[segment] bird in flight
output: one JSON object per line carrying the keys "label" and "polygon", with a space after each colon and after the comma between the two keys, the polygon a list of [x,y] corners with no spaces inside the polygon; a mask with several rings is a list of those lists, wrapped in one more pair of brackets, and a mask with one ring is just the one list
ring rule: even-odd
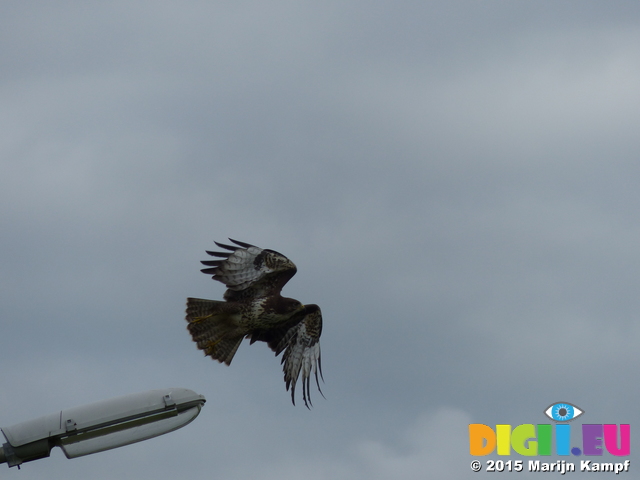
{"label": "bird in flight", "polygon": [[304,305],[297,300],[281,296],[282,287],[295,275],[297,268],[287,257],[273,250],[264,249],[239,241],[228,239],[236,245],[227,245],[215,242],[217,246],[228,251],[206,253],[219,259],[202,261],[207,268],[200,270],[226,285],[227,289],[221,301],[193,298],[188,298],[186,312],[187,328],[198,348],[213,359],[229,366],[243,338],[249,338],[251,343],[262,340],[278,355],[284,351],[281,361],[287,390],[291,389],[292,402],[295,406],[295,386],[302,371],[302,393],[305,406],[310,406],[310,376],[314,374],[316,384],[322,396],[317,373],[322,377],[319,337],[322,330],[321,308],[314,304]]}

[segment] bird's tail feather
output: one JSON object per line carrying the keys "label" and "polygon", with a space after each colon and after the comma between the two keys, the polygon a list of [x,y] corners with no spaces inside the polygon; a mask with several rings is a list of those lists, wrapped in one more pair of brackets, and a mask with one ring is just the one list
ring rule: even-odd
{"label": "bird's tail feather", "polygon": [[247,332],[240,324],[241,315],[237,306],[227,302],[193,298],[188,298],[186,312],[187,327],[194,341],[205,354],[222,363],[229,365]]}

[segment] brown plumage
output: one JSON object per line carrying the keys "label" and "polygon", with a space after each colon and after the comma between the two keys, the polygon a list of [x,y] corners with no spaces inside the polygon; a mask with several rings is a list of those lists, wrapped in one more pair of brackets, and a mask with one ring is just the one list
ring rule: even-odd
{"label": "brown plumage", "polygon": [[220,259],[200,262],[207,266],[202,272],[225,284],[227,288],[222,301],[188,298],[186,313],[187,327],[197,345],[205,354],[229,366],[243,338],[249,338],[252,343],[264,340],[277,356],[284,351],[282,359],[284,378],[287,390],[291,389],[292,401],[295,405],[295,387],[301,371],[303,399],[308,409],[310,402],[310,375],[314,374],[318,389],[321,393],[318,376],[322,377],[319,340],[322,329],[322,318],[320,308],[316,305],[303,305],[297,300],[281,296],[281,290],[297,271],[295,264],[283,255],[273,250],[264,249],[245,243],[230,239],[237,246],[214,243],[229,252],[206,251],[210,255]]}

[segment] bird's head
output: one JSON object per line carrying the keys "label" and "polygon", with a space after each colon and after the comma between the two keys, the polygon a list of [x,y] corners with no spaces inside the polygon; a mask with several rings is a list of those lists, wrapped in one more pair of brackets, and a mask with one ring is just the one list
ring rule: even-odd
{"label": "bird's head", "polygon": [[291,314],[295,314],[303,311],[305,307],[302,303],[297,300],[290,298],[282,297],[282,304],[284,312]]}
{"label": "bird's head", "polygon": [[308,304],[303,306],[306,315],[307,314],[311,314],[316,312],[320,312],[320,308],[318,305],[314,304]]}

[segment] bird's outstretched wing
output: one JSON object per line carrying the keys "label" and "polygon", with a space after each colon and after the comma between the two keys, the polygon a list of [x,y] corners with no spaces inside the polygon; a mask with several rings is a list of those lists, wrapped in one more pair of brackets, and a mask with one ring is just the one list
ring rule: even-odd
{"label": "bird's outstretched wing", "polygon": [[228,289],[224,296],[227,301],[235,296],[234,292],[249,290],[246,294],[255,295],[273,295],[279,293],[282,288],[297,271],[295,264],[282,254],[273,250],[264,249],[239,241],[228,239],[239,246],[227,245],[215,242],[217,246],[231,251],[223,252],[206,251],[209,255],[223,259],[200,262],[210,268],[201,269],[203,273],[213,275],[213,279],[224,283]]}
{"label": "bird's outstretched wing", "polygon": [[316,305],[305,305],[306,314],[302,320],[294,326],[288,329],[277,342],[269,342],[269,346],[279,355],[284,350],[282,359],[284,378],[287,390],[291,389],[292,402],[295,406],[295,387],[301,371],[302,390],[304,402],[308,409],[311,403],[310,394],[310,378],[312,373],[315,377],[316,384],[320,394],[324,397],[320,388],[318,373],[322,379],[321,358],[319,339],[322,331],[322,317],[320,308]]}

